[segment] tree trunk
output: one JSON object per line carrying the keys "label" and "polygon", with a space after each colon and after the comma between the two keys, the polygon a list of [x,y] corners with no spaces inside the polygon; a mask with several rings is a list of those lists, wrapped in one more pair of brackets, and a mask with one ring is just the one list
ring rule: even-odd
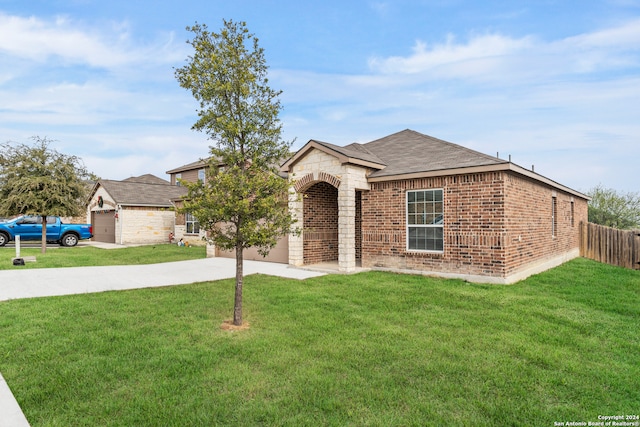
{"label": "tree trunk", "polygon": [[243,275],[243,250],[242,245],[238,244],[236,246],[236,284],[235,289],[234,312],[233,324],[236,326],[241,326],[243,322],[242,317],[242,297]]}
{"label": "tree trunk", "polygon": [[44,254],[46,253],[46,241],[47,243],[46,236],[47,232],[46,234],[47,217],[46,215],[42,215],[42,238],[41,249],[41,253]]}

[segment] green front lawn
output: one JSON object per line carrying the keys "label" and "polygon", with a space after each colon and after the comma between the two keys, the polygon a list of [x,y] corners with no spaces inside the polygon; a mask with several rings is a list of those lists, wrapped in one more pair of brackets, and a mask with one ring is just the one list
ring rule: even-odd
{"label": "green front lawn", "polygon": [[205,246],[197,246],[180,247],[176,245],[164,244],[159,244],[112,249],[102,249],[95,247],[79,247],[67,248],[56,245],[50,245],[44,255],[39,248],[22,248],[20,252],[21,257],[36,256],[36,262],[28,262],[23,266],[14,266],[11,261],[16,255],[15,248],[7,247],[0,248],[0,270],[11,269],[67,267],[94,266],[121,265],[147,264],[205,258]]}
{"label": "green front lawn", "polygon": [[333,275],[301,281],[257,275],[245,278],[245,319],[250,325],[249,330],[230,332],[219,327],[231,317],[234,281],[229,280],[173,287],[0,302],[0,369],[33,426],[144,426],[283,425],[292,426],[345,425],[406,426],[410,425],[553,426],[555,422],[598,421],[598,415],[638,414],[640,405],[640,273],[579,259],[512,286],[473,285],[460,281],[376,272],[353,275]]}

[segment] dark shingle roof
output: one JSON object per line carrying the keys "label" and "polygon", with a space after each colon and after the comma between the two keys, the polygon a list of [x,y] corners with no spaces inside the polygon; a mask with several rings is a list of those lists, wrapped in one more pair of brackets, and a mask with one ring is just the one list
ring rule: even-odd
{"label": "dark shingle roof", "polygon": [[311,150],[318,149],[334,155],[343,163],[351,163],[369,168],[370,173],[367,177],[371,182],[413,178],[427,175],[431,176],[450,173],[467,173],[472,167],[476,170],[510,170],[582,198],[589,200],[589,197],[549,179],[505,160],[478,152],[459,145],[406,129],[397,133],[363,144],[355,143],[342,147],[327,143],[311,140],[281,166],[286,173]]}
{"label": "dark shingle roof", "polygon": [[167,174],[172,174],[187,171],[196,169],[200,169],[207,166],[208,163],[208,159],[201,159],[199,160],[191,163],[166,171]]}
{"label": "dark shingle roof", "polygon": [[170,185],[170,182],[151,174],[147,174],[137,177],[131,177],[122,181],[132,182],[152,184]]}
{"label": "dark shingle roof", "polygon": [[442,140],[408,129],[362,145],[362,147],[380,159],[387,167],[374,172],[369,176],[377,177],[443,170],[479,166],[484,166],[508,163],[507,161],[494,157]]}
{"label": "dark shingle roof", "polygon": [[180,198],[187,193],[187,189],[184,187],[173,185],[166,181],[152,175],[144,175],[141,177],[133,177],[122,181],[106,180],[99,180],[97,185],[101,185],[109,194],[117,204],[128,205],[166,207],[172,207],[171,200]]}
{"label": "dark shingle roof", "polygon": [[328,143],[315,140],[311,140],[293,156],[283,164],[282,169],[286,172],[311,149],[319,149],[328,153],[332,153],[344,163],[352,163],[371,168],[370,178],[379,178],[473,167],[490,166],[509,163],[509,162],[442,140],[409,129],[363,144],[353,143],[343,147]]}

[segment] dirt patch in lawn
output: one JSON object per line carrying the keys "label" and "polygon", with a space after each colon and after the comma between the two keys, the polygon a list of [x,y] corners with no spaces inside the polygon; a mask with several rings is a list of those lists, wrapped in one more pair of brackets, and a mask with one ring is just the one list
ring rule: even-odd
{"label": "dirt patch in lawn", "polygon": [[243,322],[243,324],[239,326],[237,326],[233,324],[233,320],[225,320],[221,326],[221,329],[231,331],[240,331],[249,329],[250,326],[248,322]]}

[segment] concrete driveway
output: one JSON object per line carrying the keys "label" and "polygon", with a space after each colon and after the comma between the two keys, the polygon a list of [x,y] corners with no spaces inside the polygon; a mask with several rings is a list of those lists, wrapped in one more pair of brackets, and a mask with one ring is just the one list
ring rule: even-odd
{"label": "concrete driveway", "polygon": [[[0,301],[23,298],[30,298],[87,293],[177,285],[216,280],[235,277],[235,259],[221,258],[207,258],[203,259],[147,265],[63,268],[45,269],[22,269],[0,270]],[[305,270],[282,264],[254,261],[244,261],[244,275],[259,273],[295,279],[303,279],[325,275],[325,273]],[[0,427],[28,427],[29,425],[4,378],[0,375]]]}
{"label": "concrete driveway", "polygon": [[[86,293],[187,284],[235,277],[235,260],[227,258],[208,258],[195,260],[146,265],[140,265],[39,269],[13,269],[0,271],[0,301],[21,298],[28,298]],[[257,261],[244,261],[244,275],[259,273],[295,279],[303,279],[320,276],[326,273],[301,269],[282,264]]]}

